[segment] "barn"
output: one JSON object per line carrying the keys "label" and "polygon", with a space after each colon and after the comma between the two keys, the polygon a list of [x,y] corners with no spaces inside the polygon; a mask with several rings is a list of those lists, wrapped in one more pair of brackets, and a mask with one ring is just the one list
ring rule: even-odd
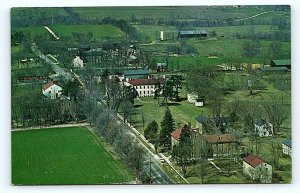
{"label": "barn", "polygon": [[208,34],[205,30],[188,30],[184,31],[179,31],[178,34],[178,38],[193,38],[198,37],[205,38],[209,35]]}

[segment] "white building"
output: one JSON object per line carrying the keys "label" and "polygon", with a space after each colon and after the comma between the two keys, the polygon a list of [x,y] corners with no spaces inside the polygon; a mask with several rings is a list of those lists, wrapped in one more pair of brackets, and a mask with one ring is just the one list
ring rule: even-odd
{"label": "white building", "polygon": [[286,139],[282,142],[282,148],[283,154],[285,154],[291,157],[292,155],[292,143],[291,139],[288,138]]}
{"label": "white building", "polygon": [[47,84],[43,85],[42,91],[43,95],[45,95],[47,98],[54,99],[60,98],[62,94],[62,87],[55,82],[53,81],[48,82]]}
{"label": "white building", "polygon": [[189,103],[195,103],[198,96],[197,95],[192,93],[188,93],[187,95],[187,99]]}
{"label": "white building", "polygon": [[265,120],[260,118],[260,119],[255,120],[254,127],[255,125],[255,133],[261,137],[265,137],[272,136],[273,134],[273,125]]}
{"label": "white building", "polygon": [[76,56],[73,60],[73,64],[74,68],[83,68],[83,60],[78,56]]}
{"label": "white building", "polygon": [[155,89],[156,84],[163,84],[167,81],[164,79],[134,79],[130,80],[124,85],[128,86],[132,85],[134,88],[136,92],[138,97],[143,97],[154,96],[156,87]]}
{"label": "white building", "polygon": [[243,173],[249,177],[254,181],[255,181],[263,183],[272,183],[272,166],[266,163],[261,159],[256,156],[252,155],[248,155],[248,156],[243,158]]}

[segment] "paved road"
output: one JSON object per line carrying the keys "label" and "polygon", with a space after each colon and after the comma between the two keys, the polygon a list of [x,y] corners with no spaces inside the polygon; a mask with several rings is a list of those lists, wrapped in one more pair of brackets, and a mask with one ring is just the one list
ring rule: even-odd
{"label": "paved road", "polygon": [[[145,170],[150,172],[150,165],[149,161],[151,156],[151,175],[157,184],[173,184],[175,183],[163,170],[158,156],[151,152],[151,151],[141,140],[138,136],[142,134],[138,133],[134,133],[132,129],[129,128],[131,127],[125,127],[127,128],[126,132],[135,137],[138,142],[138,145],[145,149],[146,153],[147,151],[147,156],[144,157],[144,168]],[[35,44],[34,43],[31,47],[33,52],[41,58],[45,60],[47,64],[49,64],[57,74],[64,76],[68,79],[72,78],[76,78],[81,82],[78,76],[74,77],[70,72],[62,68],[57,65],[47,57],[37,48]],[[117,119],[119,118],[115,117],[117,122],[121,125],[123,122]]]}

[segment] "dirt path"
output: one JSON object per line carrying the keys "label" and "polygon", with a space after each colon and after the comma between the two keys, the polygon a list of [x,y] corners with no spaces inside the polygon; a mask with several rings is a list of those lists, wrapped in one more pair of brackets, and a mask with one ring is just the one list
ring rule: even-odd
{"label": "dirt path", "polygon": [[265,11],[267,12],[263,12],[252,16],[240,19],[234,20],[237,21],[241,21],[251,19],[264,14],[271,12],[272,11]]}

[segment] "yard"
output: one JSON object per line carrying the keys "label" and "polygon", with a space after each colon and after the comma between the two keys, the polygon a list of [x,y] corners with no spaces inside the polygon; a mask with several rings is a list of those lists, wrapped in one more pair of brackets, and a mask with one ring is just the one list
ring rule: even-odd
{"label": "yard", "polygon": [[121,162],[117,157],[107,151],[103,142],[99,138],[94,136],[89,130],[83,127],[72,127],[68,128],[57,128],[38,130],[12,132],[12,183],[18,185],[32,185],[55,184],[114,184],[130,182],[134,180],[134,176]]}
{"label": "yard", "polygon": [[[154,120],[160,125],[160,124],[163,119],[165,113],[166,107],[167,106],[158,106],[157,101],[152,98],[154,97],[142,97],[144,98],[135,99],[135,109],[136,113],[133,118],[135,127],[142,133],[144,132],[142,121],[142,114],[144,114],[145,123],[144,128],[146,128],[149,123]],[[175,121],[175,126],[177,127],[178,125],[182,126],[185,124],[192,123],[190,124],[195,125],[195,118],[201,114],[208,114],[209,110],[207,107],[197,107],[193,104],[192,104],[185,100],[184,100],[180,102],[169,102],[169,108]]]}

